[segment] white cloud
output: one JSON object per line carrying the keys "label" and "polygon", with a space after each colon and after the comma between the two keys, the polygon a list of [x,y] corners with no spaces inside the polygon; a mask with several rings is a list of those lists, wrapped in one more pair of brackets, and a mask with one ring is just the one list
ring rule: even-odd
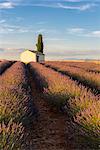
{"label": "white cloud", "polygon": [[7,21],[3,19],[1,21],[0,19],[0,24],[5,23]]}
{"label": "white cloud", "polygon": [[98,31],[94,31],[90,34],[93,35],[95,37],[100,37],[100,30]]}
{"label": "white cloud", "polygon": [[76,10],[84,11],[89,9],[93,7],[94,6],[96,6],[96,4],[91,3],[93,4],[90,3],[82,5],[76,6],[62,5],[64,4],[58,3],[59,8],[67,9]]}
{"label": "white cloud", "polygon": [[1,3],[0,4],[0,9],[9,9],[14,8],[14,4],[11,2],[3,2]]}
{"label": "white cloud", "polygon": [[[0,3],[0,9],[5,9],[14,8],[14,7],[19,5],[22,6],[30,6],[39,7],[43,7],[58,8],[72,10],[77,10],[84,11],[90,9],[95,6],[96,6],[95,0],[94,3],[90,1],[87,1],[85,0],[83,5],[83,3],[80,3],[84,1],[80,0],[54,0],[56,1],[52,0],[40,0],[36,1],[36,0],[34,2],[31,0],[26,1],[28,0],[6,0],[6,2],[4,2]],[[77,5],[73,5],[76,3],[77,3]]]}
{"label": "white cloud", "polygon": [[[3,34],[8,34],[23,33],[37,33],[35,34],[41,33],[46,34],[46,35],[51,33],[55,34],[57,31],[57,33],[59,32],[54,29],[45,28],[40,26],[36,26],[35,28],[32,26],[28,25],[24,26],[18,25],[9,24],[6,22],[3,23],[0,24],[0,33]],[[3,22],[3,20],[1,21]]]}
{"label": "white cloud", "polygon": [[73,28],[67,29],[68,32],[72,34],[77,33],[83,33],[85,29],[83,28],[75,27],[77,28]]}
{"label": "white cloud", "polygon": [[3,34],[17,33],[26,33],[34,31],[28,26],[29,27],[25,27],[14,25],[5,24],[1,24],[0,27],[0,33]]}
{"label": "white cloud", "polygon": [[79,4],[77,6],[72,4],[73,5],[68,5],[67,3],[67,5],[60,3],[50,3],[52,4],[44,3],[33,3],[35,4],[31,4],[31,6],[38,7],[44,7],[57,8],[71,10],[77,10],[84,11],[90,9],[95,6],[97,5],[93,3]]}
{"label": "white cloud", "polygon": [[75,28],[71,28],[67,29],[67,33],[72,34],[76,36],[90,37],[93,37],[100,38],[100,30],[96,30],[90,31],[88,29],[76,27]]}
{"label": "white cloud", "polygon": [[84,35],[87,37],[91,37],[100,38],[100,30],[97,31],[98,30],[92,31]]}

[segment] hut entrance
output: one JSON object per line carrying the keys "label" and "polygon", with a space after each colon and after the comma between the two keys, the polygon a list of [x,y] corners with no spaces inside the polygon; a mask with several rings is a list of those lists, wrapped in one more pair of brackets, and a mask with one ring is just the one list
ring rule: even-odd
{"label": "hut entrance", "polygon": [[39,56],[36,56],[36,62],[39,62]]}

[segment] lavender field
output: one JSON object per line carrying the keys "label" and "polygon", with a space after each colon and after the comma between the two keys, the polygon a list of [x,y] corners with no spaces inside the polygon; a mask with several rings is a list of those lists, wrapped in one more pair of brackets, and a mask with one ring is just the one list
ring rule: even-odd
{"label": "lavender field", "polygon": [[9,61],[0,61],[0,150],[52,150],[82,150],[86,149],[91,150],[100,149],[100,64],[91,63],[87,62],[69,62],[49,61],[42,64],[32,62],[27,65],[21,62]]}

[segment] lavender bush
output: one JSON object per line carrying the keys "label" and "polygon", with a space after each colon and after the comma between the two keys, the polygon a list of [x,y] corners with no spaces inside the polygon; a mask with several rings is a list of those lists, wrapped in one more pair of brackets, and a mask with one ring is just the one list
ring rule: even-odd
{"label": "lavender bush", "polygon": [[93,142],[93,146],[96,147],[98,147],[100,139],[99,133],[100,129],[99,123],[100,119],[98,113],[99,115],[100,105],[100,95],[96,96],[84,87],[82,85],[78,85],[77,82],[76,82],[72,80],[68,77],[60,74],[57,72],[56,72],[49,68],[47,68],[44,66],[40,64],[34,63],[30,63],[30,69],[32,70],[34,78],[38,87],[38,88],[42,86],[43,91],[42,91],[44,96],[46,96],[46,97],[49,101],[51,103],[55,106],[61,109],[61,110],[65,110],[69,115],[69,116],[73,118],[75,123],[78,124],[79,124],[79,126],[84,132],[83,131],[84,135],[82,136],[89,136],[90,142],[90,143]]}
{"label": "lavender bush", "polygon": [[46,65],[51,67],[57,70],[58,71],[59,71],[69,76],[75,80],[76,80],[92,89],[93,91],[94,89],[96,94],[96,91],[99,95],[100,91],[100,73],[90,72],[88,72],[83,69],[78,68],[74,67],[69,67],[71,66],[66,65],[66,63],[54,62],[56,63],[52,62],[47,62]]}
{"label": "lavender bush", "polygon": [[0,135],[0,139],[2,139],[0,143],[1,149],[8,150],[22,149],[21,144],[23,147],[24,137],[24,126],[28,125],[33,119],[34,116],[36,112],[31,94],[31,91],[28,79],[28,73],[26,67],[23,63],[19,62],[17,62],[11,66],[5,73],[0,76],[0,129],[1,133]]}

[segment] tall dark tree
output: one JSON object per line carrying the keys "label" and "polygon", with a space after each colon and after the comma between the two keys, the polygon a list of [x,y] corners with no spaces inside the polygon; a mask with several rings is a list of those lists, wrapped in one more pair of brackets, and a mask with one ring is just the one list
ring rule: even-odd
{"label": "tall dark tree", "polygon": [[36,45],[37,47],[37,51],[43,53],[43,47],[44,47],[43,43],[43,39],[42,34],[39,34],[38,37],[38,41]]}

